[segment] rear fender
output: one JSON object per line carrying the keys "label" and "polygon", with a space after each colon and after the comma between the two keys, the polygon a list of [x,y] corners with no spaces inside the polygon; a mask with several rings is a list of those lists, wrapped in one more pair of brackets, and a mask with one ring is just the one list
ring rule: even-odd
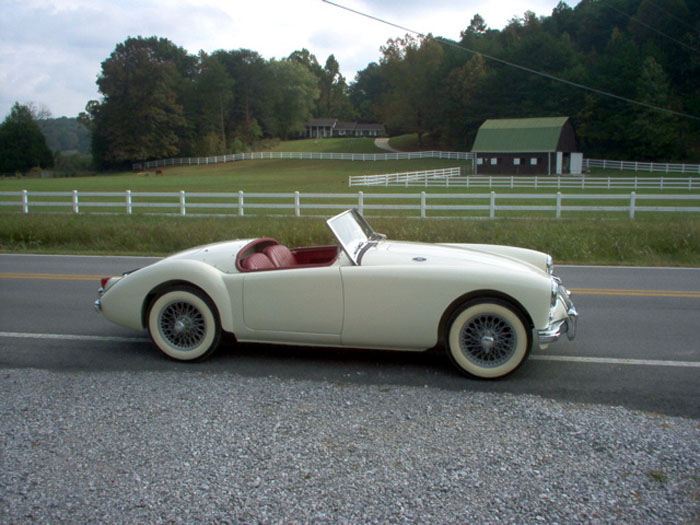
{"label": "rear fender", "polygon": [[146,328],[147,322],[145,318],[148,308],[153,300],[164,291],[178,285],[194,286],[207,295],[214,303],[219,313],[222,329],[229,332],[233,332],[233,316],[231,302],[224,281],[224,274],[215,268],[203,262],[192,260],[165,260],[126,275],[107,291],[102,299],[104,305],[114,302],[120,309],[129,310],[128,315],[133,320],[128,323],[113,319],[115,322],[136,328],[135,324],[139,324],[141,328]]}
{"label": "rear fender", "polygon": [[224,274],[215,268],[205,263],[189,260],[181,260],[171,263],[164,261],[158,272],[158,283],[149,288],[149,292],[145,296],[142,308],[142,319],[143,327],[148,326],[145,316],[152,300],[166,290],[179,285],[190,285],[200,289],[204,293],[213,301],[218,311],[223,331],[233,332],[233,316],[230,298],[223,279]]}

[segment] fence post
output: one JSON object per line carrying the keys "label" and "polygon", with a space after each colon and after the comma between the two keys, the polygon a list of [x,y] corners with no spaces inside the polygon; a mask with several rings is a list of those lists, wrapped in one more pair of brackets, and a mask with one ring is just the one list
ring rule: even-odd
{"label": "fence post", "polygon": [[361,215],[363,215],[364,211],[364,194],[362,191],[358,191],[358,210]]}
{"label": "fence post", "polygon": [[634,219],[635,217],[636,192],[631,192],[630,199],[630,208],[629,215],[630,219]]}
{"label": "fence post", "polygon": [[240,216],[244,216],[244,194],[243,190],[239,190],[238,195],[238,215]]}
{"label": "fence post", "polygon": [[299,191],[295,191],[294,194],[294,208],[295,216],[298,217],[300,216],[300,195]]}
{"label": "fence post", "polygon": [[79,212],[79,208],[78,191],[73,189],[72,194],[72,202],[73,212],[76,214],[80,213]]}
{"label": "fence post", "polygon": [[180,215],[183,216],[186,214],[186,208],[185,191],[180,191],[180,200],[179,198],[180,204]]}
{"label": "fence post", "polygon": [[556,217],[558,220],[561,216],[561,204],[562,196],[561,192],[557,192],[556,197]]}
{"label": "fence post", "polygon": [[426,193],[427,192],[423,191],[420,196],[420,214],[421,218],[426,218]]}
{"label": "fence post", "polygon": [[129,215],[133,214],[132,213],[132,201],[131,190],[126,190],[126,213]]}
{"label": "fence post", "polygon": [[29,211],[28,195],[28,191],[26,190],[22,190],[22,203],[23,213],[27,214]]}
{"label": "fence post", "polygon": [[495,218],[495,199],[496,195],[494,191],[490,191],[490,202],[489,215],[491,219]]}

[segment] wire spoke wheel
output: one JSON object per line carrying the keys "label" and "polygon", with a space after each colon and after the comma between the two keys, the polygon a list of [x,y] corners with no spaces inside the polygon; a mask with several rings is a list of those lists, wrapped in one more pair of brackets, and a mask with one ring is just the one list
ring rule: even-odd
{"label": "wire spoke wheel", "polygon": [[164,337],[175,346],[183,350],[190,350],[200,344],[206,334],[206,325],[203,314],[191,304],[186,302],[175,302],[168,305],[162,312],[160,318],[160,324],[159,328],[162,336]]}
{"label": "wire spoke wheel", "polygon": [[154,344],[164,353],[173,359],[187,361],[191,360],[202,359],[211,354],[217,347],[221,338],[221,329],[217,311],[212,301],[198,289],[184,286],[166,291],[156,298],[150,306],[147,315],[149,333]]}
{"label": "wire spoke wheel", "polygon": [[491,367],[499,366],[508,360],[514,353],[517,345],[517,336],[512,326],[507,320],[492,314],[481,314],[470,319],[462,326],[460,341],[462,351],[466,357],[480,366]]}
{"label": "wire spoke wheel", "polygon": [[532,344],[532,336],[522,316],[513,306],[503,300],[487,298],[466,303],[453,315],[448,326],[447,341],[448,353],[452,361],[461,371],[474,376],[485,378],[498,378],[509,374],[519,367],[528,355]]}

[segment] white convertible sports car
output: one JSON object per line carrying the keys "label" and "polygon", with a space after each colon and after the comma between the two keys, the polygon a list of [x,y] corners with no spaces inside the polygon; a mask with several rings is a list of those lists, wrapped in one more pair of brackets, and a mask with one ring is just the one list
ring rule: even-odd
{"label": "white convertible sports car", "polygon": [[234,335],[237,341],[282,344],[420,351],[443,345],[454,364],[465,373],[484,378],[498,378],[513,372],[524,361],[535,342],[543,348],[566,333],[571,340],[575,335],[577,313],[565,288],[553,273],[552,258],[541,252],[515,247],[466,244],[430,244],[387,240],[385,236],[374,232],[355,208],[326,221],[339,245],[290,249],[269,238],[237,240],[194,248],[118,277],[104,277],[95,306],[109,321],[138,330],[147,329],[154,344],[171,358],[186,361],[204,359],[219,346],[223,331]]}

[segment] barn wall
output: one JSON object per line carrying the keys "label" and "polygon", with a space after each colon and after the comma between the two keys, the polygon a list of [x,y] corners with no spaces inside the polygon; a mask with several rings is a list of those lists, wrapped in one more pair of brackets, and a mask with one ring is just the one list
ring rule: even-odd
{"label": "barn wall", "polygon": [[[548,174],[550,169],[553,174],[555,170],[555,154],[543,153],[477,153],[477,173],[485,175],[495,174],[512,175],[535,175]],[[549,155],[551,155],[551,166],[549,163]],[[496,164],[493,164],[493,159],[496,159]],[[520,163],[515,163],[517,158]],[[535,164],[532,163],[535,158]]]}
{"label": "barn wall", "polygon": [[567,121],[562,128],[556,150],[568,153],[576,152],[577,148],[575,134],[573,127],[569,121]]}

